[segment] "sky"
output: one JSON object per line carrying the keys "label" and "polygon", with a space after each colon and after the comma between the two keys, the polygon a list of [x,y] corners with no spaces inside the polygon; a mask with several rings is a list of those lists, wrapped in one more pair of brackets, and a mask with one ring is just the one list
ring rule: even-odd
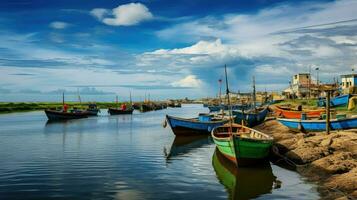
{"label": "sky", "polygon": [[68,94],[93,95],[93,99],[98,101],[106,96],[105,100],[114,99],[116,94],[126,100],[131,92],[134,99],[141,100],[150,94],[152,99],[182,98],[196,98],[218,95],[218,80],[224,76],[224,65],[227,65],[230,88],[234,91],[250,92],[252,87],[252,76],[255,76],[257,90],[279,91],[287,87],[293,74],[310,71],[315,78],[319,67],[319,79],[324,82],[331,82],[342,74],[352,73],[352,69],[357,68],[357,18],[355,14],[357,7],[357,0],[328,1],[324,0],[309,1],[295,0],[222,0],[218,1],[198,0],[150,0],[132,1],[48,0],[2,0],[0,6],[0,101],[33,101],[56,100],[64,90]]}

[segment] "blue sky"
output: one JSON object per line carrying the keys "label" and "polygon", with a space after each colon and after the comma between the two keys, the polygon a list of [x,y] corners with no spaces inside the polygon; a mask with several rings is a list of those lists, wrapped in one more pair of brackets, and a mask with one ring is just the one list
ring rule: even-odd
{"label": "blue sky", "polygon": [[258,90],[266,90],[271,91],[285,89],[292,75],[299,72],[307,72],[309,68],[320,67],[320,76],[323,81],[328,82],[356,67],[357,27],[355,12],[357,8],[357,1],[351,0],[329,1],[290,1],[248,0],[194,1],[188,0],[174,1],[164,0],[122,1],[83,1],[14,0],[0,2],[0,92],[3,96],[10,95],[12,99],[26,101],[25,96],[32,96],[31,100],[36,100],[36,95],[42,95],[41,101],[44,95],[59,95],[63,89],[74,94],[78,89],[81,93],[99,95],[117,95],[128,96],[131,91],[136,98],[149,93],[157,99],[214,96],[218,90],[217,80],[222,77],[224,64],[228,65],[229,77],[232,90],[250,91],[252,75],[256,76]]}

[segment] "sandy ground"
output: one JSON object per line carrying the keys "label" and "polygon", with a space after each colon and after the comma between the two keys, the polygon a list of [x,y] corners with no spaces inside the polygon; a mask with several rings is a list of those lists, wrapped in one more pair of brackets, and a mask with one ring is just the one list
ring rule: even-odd
{"label": "sandy ground", "polygon": [[342,131],[333,131],[328,136],[325,132],[307,133],[298,133],[291,131],[286,127],[282,125],[276,120],[269,120],[254,128],[273,136],[275,140],[275,145],[278,149],[280,154],[287,158],[288,162],[296,166],[297,171],[309,180],[316,182],[319,186],[318,190],[321,194],[323,199],[357,199],[357,129]]}

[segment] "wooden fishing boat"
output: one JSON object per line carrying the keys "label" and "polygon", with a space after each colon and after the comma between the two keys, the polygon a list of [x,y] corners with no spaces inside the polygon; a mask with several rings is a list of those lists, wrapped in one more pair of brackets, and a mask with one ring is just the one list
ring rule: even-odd
{"label": "wooden fishing boat", "polygon": [[84,112],[86,112],[88,116],[97,116],[98,114],[99,111],[100,113],[100,110],[97,106],[96,104],[89,104],[88,107]]}
{"label": "wooden fishing boat", "polygon": [[266,117],[269,112],[268,107],[263,107],[265,108],[253,109],[247,111],[241,110],[233,110],[232,113],[235,117],[235,123],[242,124],[242,122],[243,120],[248,127],[252,127],[260,124],[264,121]]}
{"label": "wooden fishing boat", "polygon": [[140,112],[146,112],[154,110],[154,107],[152,105],[146,104],[141,104],[140,107]]}
{"label": "wooden fishing boat", "polygon": [[88,117],[88,113],[84,111],[74,110],[73,110],[69,112],[65,112],[56,110],[52,110],[49,109],[45,110],[45,113],[48,119],[48,120],[52,121],[65,120],[75,119],[86,118]]}
{"label": "wooden fishing boat", "polygon": [[325,114],[325,109],[312,110],[298,111],[285,108],[278,106],[273,106],[272,108],[277,116],[281,116],[285,118],[292,119],[301,119],[303,113],[307,115],[305,116],[308,118],[316,118],[320,117],[324,112]]}
{"label": "wooden fishing boat", "polygon": [[[214,106],[208,106],[209,111],[212,112],[216,112],[222,110],[228,110],[231,108],[227,105],[216,105]],[[247,105],[232,105],[232,110],[238,110],[247,109],[251,106]]]}
{"label": "wooden fishing boat", "polygon": [[228,122],[228,119],[217,118],[212,115],[202,114],[200,114],[198,118],[187,118],[189,119],[166,115],[166,118],[165,123],[168,123],[170,126],[175,135],[179,136],[180,135],[190,135],[205,134],[209,134],[215,127],[220,126]]}
{"label": "wooden fishing boat", "polygon": [[275,184],[277,180],[273,173],[271,166],[269,162],[265,162],[258,166],[248,167],[243,167],[237,168],[233,163],[229,161],[216,149],[213,155],[212,160],[212,164],[217,177],[219,181],[227,190],[229,194],[229,199],[244,199],[242,200],[254,199],[258,197],[263,194],[271,193],[271,191]]}
{"label": "wooden fishing boat", "polygon": [[[307,132],[320,131],[325,131],[326,129],[326,120],[308,120],[294,119],[290,119],[278,118],[277,120],[282,124],[292,130],[297,131]],[[332,119],[330,121],[330,130],[339,130],[352,129],[357,128],[357,116],[352,117],[348,118]]]}
{"label": "wooden fishing boat", "polygon": [[[332,107],[347,106],[348,104],[348,103],[350,96],[349,94],[344,94],[346,95],[342,95],[332,98],[330,101],[330,107]],[[320,107],[326,106],[326,100],[325,98],[321,98],[317,103]]]}
{"label": "wooden fishing boat", "polygon": [[271,147],[273,143],[273,138],[268,135],[248,127],[239,124],[231,123],[233,124],[227,123],[227,124],[217,127],[213,129],[211,134],[214,142],[221,153],[227,158],[231,161],[237,164],[241,165],[245,165],[254,164],[267,158],[270,152]]}
{"label": "wooden fishing boat", "polygon": [[132,114],[134,110],[133,108],[129,108],[124,110],[117,108],[108,108],[108,113],[111,115],[117,115],[128,114]]}

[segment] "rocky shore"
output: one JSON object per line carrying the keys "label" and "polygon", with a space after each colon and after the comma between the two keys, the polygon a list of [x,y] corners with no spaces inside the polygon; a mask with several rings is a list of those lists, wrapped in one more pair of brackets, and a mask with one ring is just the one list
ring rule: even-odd
{"label": "rocky shore", "polygon": [[254,128],[273,136],[275,140],[275,153],[285,158],[285,160],[295,167],[297,171],[309,180],[315,182],[319,185],[318,189],[323,199],[357,199],[357,129],[344,131],[333,131],[328,136],[325,132],[307,133],[297,133],[290,130],[275,120],[269,120]]}

